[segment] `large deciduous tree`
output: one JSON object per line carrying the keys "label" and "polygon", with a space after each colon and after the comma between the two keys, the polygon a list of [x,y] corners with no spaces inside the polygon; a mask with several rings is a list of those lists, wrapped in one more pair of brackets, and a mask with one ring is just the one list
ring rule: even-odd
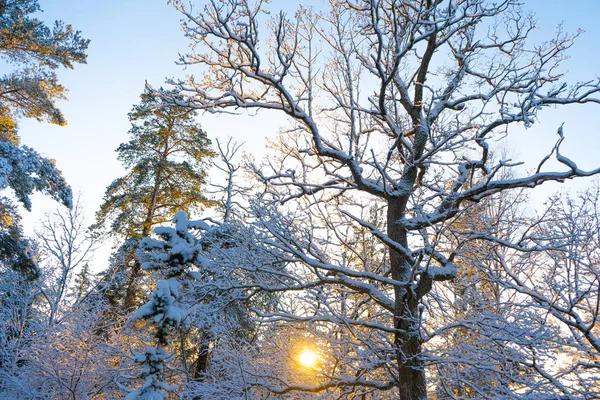
{"label": "large deciduous tree", "polygon": [[[547,42],[531,47],[528,37],[536,21],[523,12],[518,1],[506,0],[494,3],[483,0],[331,0],[323,13],[301,8],[292,19],[282,13],[269,18],[267,1],[211,1],[197,12],[180,0],[172,1],[185,18],[184,29],[195,50],[181,57],[181,64],[204,66],[207,72],[201,77],[172,82],[178,90],[161,94],[174,105],[213,112],[265,109],[286,114],[294,126],[280,140],[280,157],[254,169],[267,188],[263,201],[301,205],[304,221],[293,231],[294,222],[279,223],[263,210],[256,214],[272,237],[272,244],[288,254],[287,263],[298,263],[289,284],[264,288],[303,292],[295,308],[262,315],[266,320],[311,322],[314,334],[327,335],[331,363],[325,363],[322,376],[308,384],[281,380],[267,389],[276,393],[337,391],[343,394],[384,396],[384,391],[394,390],[393,399],[424,399],[427,391],[425,368],[429,360],[423,349],[423,328],[437,303],[425,301],[433,287],[458,277],[461,244],[443,239],[452,223],[469,205],[506,191],[597,174],[600,169],[586,171],[561,153],[562,126],[556,146],[531,174],[506,178],[498,172],[520,165],[504,157],[491,161],[490,153],[516,131],[535,123],[542,108],[597,102],[600,86],[595,80],[571,85],[564,82],[559,67],[575,37],[560,32]],[[389,256],[383,269],[376,263],[350,263],[347,254],[354,251],[347,226],[360,226],[387,247]],[[359,200],[381,202],[387,213],[384,230],[356,214]],[[525,230],[516,244],[492,230],[473,233],[479,240],[523,251],[533,232]],[[549,170],[545,162],[554,154],[559,169]]]}

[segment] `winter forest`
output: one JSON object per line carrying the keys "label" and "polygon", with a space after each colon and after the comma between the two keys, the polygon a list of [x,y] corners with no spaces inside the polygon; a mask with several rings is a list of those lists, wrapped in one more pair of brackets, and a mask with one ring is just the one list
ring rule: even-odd
{"label": "winter forest", "polygon": [[[180,67],[180,75],[154,81],[138,69],[136,101],[120,111],[129,126],[115,152],[101,152],[100,159],[117,160],[121,167],[91,211],[60,168],[70,157],[54,158],[26,139],[28,121],[59,127],[78,116],[61,111],[68,102],[65,77],[92,63],[93,41],[82,27],[44,18],[44,7],[54,0],[0,0],[0,52],[4,74],[0,78],[0,400],[312,399],[600,399],[600,191],[596,120],[600,106],[599,67],[585,59],[576,60],[586,78],[573,78],[565,64],[584,32],[560,26],[542,30],[528,0],[341,0],[294,2],[258,0],[173,0],[158,2],[186,44],[169,62]],[[243,141],[205,128],[203,122],[217,116],[222,127],[234,120],[263,131],[266,138],[245,134]],[[29,225],[25,218],[42,199],[51,199],[53,210]],[[523,149],[514,144],[543,125],[542,140]],[[564,120],[583,109],[591,119],[575,128]],[[585,166],[570,148],[595,155],[595,165]],[[263,154],[252,154],[249,143],[265,149]]]}

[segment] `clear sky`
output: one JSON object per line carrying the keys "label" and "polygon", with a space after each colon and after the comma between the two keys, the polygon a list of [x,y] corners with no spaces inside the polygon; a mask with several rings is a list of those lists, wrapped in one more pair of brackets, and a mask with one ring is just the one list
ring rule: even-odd
{"label": "clear sky", "polygon": [[[188,44],[179,28],[179,16],[165,0],[38,0],[44,12],[40,16],[50,23],[56,19],[64,20],[91,40],[87,65],[77,65],[74,70],[58,72],[61,83],[69,89],[69,101],[60,104],[69,124],[65,128],[25,120],[19,125],[23,143],[32,147],[47,157],[55,159],[75,192],[82,191],[90,222],[101,201],[106,185],[124,173],[113,150],[121,143],[128,140],[127,132],[129,128],[127,114],[143,89],[145,80],[154,85],[161,85],[167,77],[182,77],[194,70],[184,71],[174,63],[180,52],[185,52]],[[523,0],[524,7],[537,13],[539,29],[532,37],[536,40],[552,37],[561,21],[565,31],[585,30],[570,53],[572,57],[565,64],[570,82],[596,78],[600,75],[600,24],[600,0]],[[519,159],[540,160],[556,141],[556,128],[565,121],[566,140],[561,151],[586,169],[600,165],[600,107],[597,105],[545,111],[541,114],[542,123],[522,133],[513,144]],[[200,122],[211,138],[231,136],[246,143],[245,150],[252,153],[260,153],[266,144],[265,138],[274,134],[285,119],[268,113],[252,117],[201,115]],[[29,233],[43,213],[53,209],[57,204],[36,194],[32,213],[23,212],[25,226]],[[272,4],[287,7],[298,3],[285,0],[273,0]],[[557,187],[550,187],[539,192],[539,198],[552,192]]]}

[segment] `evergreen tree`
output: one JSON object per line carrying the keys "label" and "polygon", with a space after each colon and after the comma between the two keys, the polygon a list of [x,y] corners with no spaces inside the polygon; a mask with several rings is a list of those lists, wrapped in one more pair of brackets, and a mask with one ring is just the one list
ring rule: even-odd
{"label": "evergreen tree", "polygon": [[160,227],[155,230],[162,240],[144,239],[140,245],[148,254],[149,261],[143,264],[145,269],[158,270],[164,279],[158,281],[154,292],[149,301],[134,313],[132,320],[145,319],[153,326],[156,347],[148,346],[143,352],[135,353],[135,361],[143,366],[140,376],[144,381],[141,387],[129,393],[125,400],[139,400],[166,399],[168,392],[174,390],[178,386],[168,384],[164,375],[165,366],[173,358],[168,351],[174,336],[173,331],[181,327],[191,309],[182,293],[191,282],[203,275],[197,271],[197,267],[206,268],[211,264],[202,254],[202,245],[192,232],[201,230],[206,231],[211,228],[202,221],[189,221],[184,212],[178,212],[174,221],[176,228]]}
{"label": "evergreen tree", "polygon": [[[85,63],[88,40],[81,38],[80,33],[61,21],[56,21],[52,30],[32,15],[40,9],[37,0],[0,0],[0,56],[8,63],[19,69],[0,77],[0,191],[10,189],[18,201],[27,209],[31,208],[30,196],[35,190],[47,194],[66,205],[71,206],[71,191],[54,162],[41,156],[31,148],[21,145],[17,125],[18,118],[26,117],[61,125],[66,124],[66,120],[55,104],[55,100],[65,98],[65,88],[59,84],[55,72],[58,67],[73,68],[73,63]],[[14,204],[3,196],[0,200],[0,266],[10,268],[26,274],[29,278],[37,276],[31,245],[23,235],[18,214]]]}
{"label": "evergreen tree", "polygon": [[0,265],[4,265],[9,267],[13,270],[18,271],[31,278],[35,278],[40,274],[35,261],[35,248],[33,243],[24,236],[21,224],[21,218],[18,214],[15,206],[10,200],[4,197],[0,197]]}
{"label": "evergreen tree", "polygon": [[[52,29],[31,15],[41,10],[37,0],[0,0],[0,56],[6,64],[16,69],[0,76],[0,193],[10,192],[12,197],[28,210],[32,209],[30,197],[35,191],[46,194],[67,206],[71,206],[71,190],[53,161],[43,157],[34,150],[21,144],[18,132],[18,119],[25,117],[60,125],[67,123],[54,101],[65,98],[65,88],[59,84],[54,71],[61,67],[72,69],[74,63],[86,63],[86,51],[89,41],[80,37],[80,33],[61,21],[56,21]],[[38,323],[41,319],[33,305],[39,293],[39,273],[35,244],[24,236],[16,203],[8,197],[0,196],[0,299],[0,393],[0,397],[7,398],[8,385],[14,377],[20,375],[26,366],[22,356],[31,345],[32,337],[40,332]],[[9,394],[10,399],[23,397]]]}
{"label": "evergreen tree", "polygon": [[54,70],[61,67],[72,69],[74,63],[85,63],[87,55],[85,54],[89,41],[81,37],[79,31],[74,31],[72,26],[56,20],[52,29],[31,15],[41,10],[37,0],[5,0],[0,2],[0,56],[14,65],[18,65],[21,69],[0,77],[0,125],[5,126],[14,124],[14,119],[20,116],[30,117],[60,125],[65,125],[66,121],[60,110],[56,107],[55,100],[65,99],[65,88],[59,84]]}
{"label": "evergreen tree", "polygon": [[191,215],[195,210],[213,204],[201,192],[206,180],[206,159],[216,155],[210,148],[210,141],[194,119],[196,113],[184,107],[174,106],[165,107],[161,99],[148,87],[141,96],[141,103],[133,107],[129,115],[132,126],[130,130],[131,140],[117,147],[118,158],[128,170],[126,175],[115,180],[107,188],[102,206],[97,214],[97,223],[95,227],[108,226],[111,233],[124,237],[125,241],[118,252],[118,257],[113,258],[113,265],[105,274],[106,283],[103,288],[108,295],[110,304],[116,306],[122,301],[125,309],[139,302],[138,278],[141,272],[140,264],[134,257],[140,239],[149,235],[153,226],[170,221],[175,212],[181,210]]}
{"label": "evergreen tree", "polygon": [[85,298],[85,297],[93,286],[94,282],[94,276],[90,269],[89,263],[86,262],[83,266],[81,270],[75,275],[74,282],[74,286],[71,290],[70,296],[75,302],[79,302],[81,300]]}
{"label": "evergreen tree", "polygon": [[141,96],[141,103],[135,106],[129,116],[132,126],[130,130],[131,140],[117,147],[118,158],[127,169],[127,175],[117,179],[107,188],[101,208],[97,215],[98,224],[102,225],[111,220],[110,227],[111,233],[120,234],[129,239],[138,239],[149,235],[152,226],[170,221],[176,210],[181,210],[189,213],[199,207],[213,204],[202,193],[201,189],[206,180],[206,159],[216,155],[210,148],[211,142],[194,120],[196,113],[187,108],[174,106],[165,108],[160,98],[147,88]]}

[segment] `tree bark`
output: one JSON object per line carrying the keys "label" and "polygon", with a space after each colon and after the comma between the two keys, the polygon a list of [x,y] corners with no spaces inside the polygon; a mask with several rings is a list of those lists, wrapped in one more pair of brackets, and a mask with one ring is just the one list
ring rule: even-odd
{"label": "tree bark", "polygon": [[[426,399],[426,387],[424,367],[421,357],[421,345],[419,337],[419,316],[418,299],[410,284],[411,280],[412,267],[404,255],[390,248],[390,261],[392,276],[395,280],[408,283],[403,287],[395,286],[395,302],[394,325],[397,330],[395,334],[394,342],[396,349],[396,355],[398,374],[399,400],[411,400]],[[398,222],[405,212],[408,197],[388,199],[387,220],[388,237],[408,249],[407,232]]]}
{"label": "tree bark", "polygon": [[[168,158],[169,146],[169,138],[165,138],[164,146],[160,161],[155,174],[155,180],[151,196],[151,200],[146,213],[146,217],[142,225],[141,235],[140,240],[150,236],[151,230],[154,223],[154,216],[157,206],[156,206],[158,195],[162,181],[163,167]],[[142,273],[141,264],[134,253],[133,255],[134,259],[127,285],[126,293],[124,301],[124,306],[125,310],[129,310],[139,306],[138,302],[136,300],[140,291],[138,285],[140,277]],[[171,124],[169,127],[172,128]]]}

